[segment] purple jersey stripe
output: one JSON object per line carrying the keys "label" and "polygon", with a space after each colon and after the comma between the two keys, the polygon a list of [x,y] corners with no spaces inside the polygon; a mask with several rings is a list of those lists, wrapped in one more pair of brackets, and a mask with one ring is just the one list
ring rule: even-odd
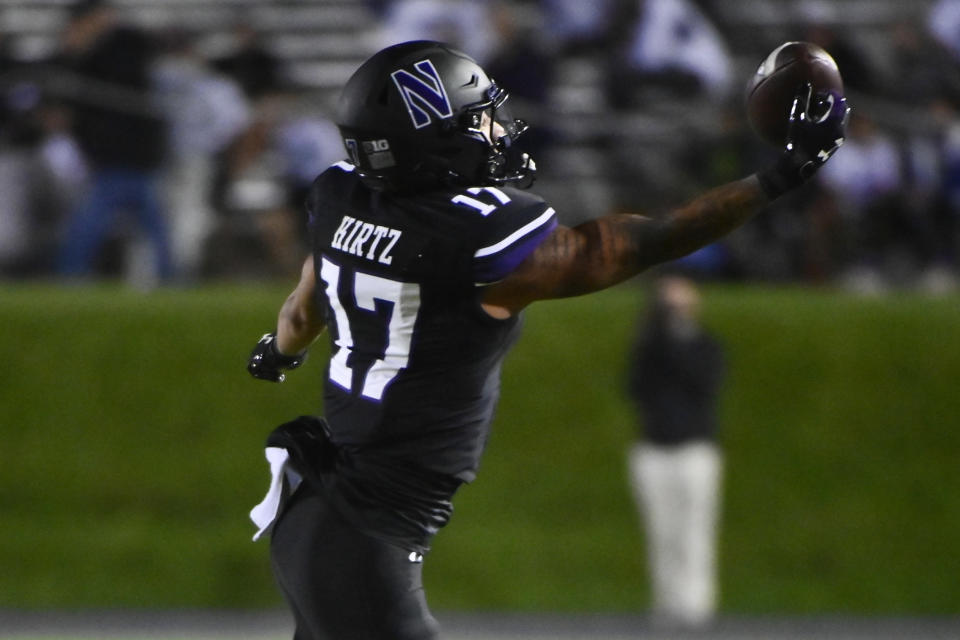
{"label": "purple jersey stripe", "polygon": [[496,252],[491,252],[489,247],[476,252],[474,262],[474,282],[478,285],[490,284],[501,280],[511,273],[557,226],[556,213],[550,207],[541,216],[496,245]]}

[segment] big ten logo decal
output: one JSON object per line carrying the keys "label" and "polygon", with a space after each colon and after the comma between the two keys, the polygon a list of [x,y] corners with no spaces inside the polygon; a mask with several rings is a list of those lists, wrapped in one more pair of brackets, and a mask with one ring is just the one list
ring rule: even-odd
{"label": "big ten logo decal", "polygon": [[363,148],[366,153],[372,153],[389,151],[390,148],[388,140],[384,139],[376,140],[363,141]]}
{"label": "big ten logo decal", "polygon": [[359,146],[357,139],[349,138],[345,140],[345,145],[349,155],[354,165],[366,168],[364,164],[361,162],[362,158],[360,151],[361,148],[366,159],[369,168],[376,170],[395,166],[395,161],[394,157],[390,151],[390,145],[388,139],[366,140],[360,141]]}

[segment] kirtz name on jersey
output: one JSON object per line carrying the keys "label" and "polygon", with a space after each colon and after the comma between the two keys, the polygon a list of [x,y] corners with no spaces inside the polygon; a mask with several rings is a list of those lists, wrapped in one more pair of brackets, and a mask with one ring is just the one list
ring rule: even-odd
{"label": "kirtz name on jersey", "polygon": [[345,214],[333,236],[330,246],[334,249],[386,265],[391,265],[393,258],[390,253],[402,235],[402,231],[381,225],[376,225]]}

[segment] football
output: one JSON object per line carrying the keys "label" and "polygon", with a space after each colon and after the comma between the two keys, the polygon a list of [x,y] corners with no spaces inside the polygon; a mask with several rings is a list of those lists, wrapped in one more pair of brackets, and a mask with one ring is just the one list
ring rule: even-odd
{"label": "football", "polygon": [[786,141],[789,115],[796,92],[805,83],[811,83],[814,93],[831,90],[843,93],[843,81],[837,64],[828,52],[815,44],[804,42],[788,42],[779,46],[766,57],[748,83],[746,94],[746,106],[748,121],[755,132],[765,141],[774,146],[782,147]]}

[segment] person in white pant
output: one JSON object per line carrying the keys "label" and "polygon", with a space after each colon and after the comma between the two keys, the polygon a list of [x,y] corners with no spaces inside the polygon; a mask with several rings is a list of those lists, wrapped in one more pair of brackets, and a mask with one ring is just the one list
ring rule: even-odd
{"label": "person in white pant", "polygon": [[699,324],[700,297],[694,282],[679,276],[666,276],[657,282],[649,316],[634,346],[629,372],[629,394],[637,409],[643,428],[629,454],[629,469],[633,492],[645,526],[655,621],[692,627],[708,623],[715,613],[717,597],[716,542],[723,460],[717,437],[717,403],[725,367],[723,350],[718,340]]}

